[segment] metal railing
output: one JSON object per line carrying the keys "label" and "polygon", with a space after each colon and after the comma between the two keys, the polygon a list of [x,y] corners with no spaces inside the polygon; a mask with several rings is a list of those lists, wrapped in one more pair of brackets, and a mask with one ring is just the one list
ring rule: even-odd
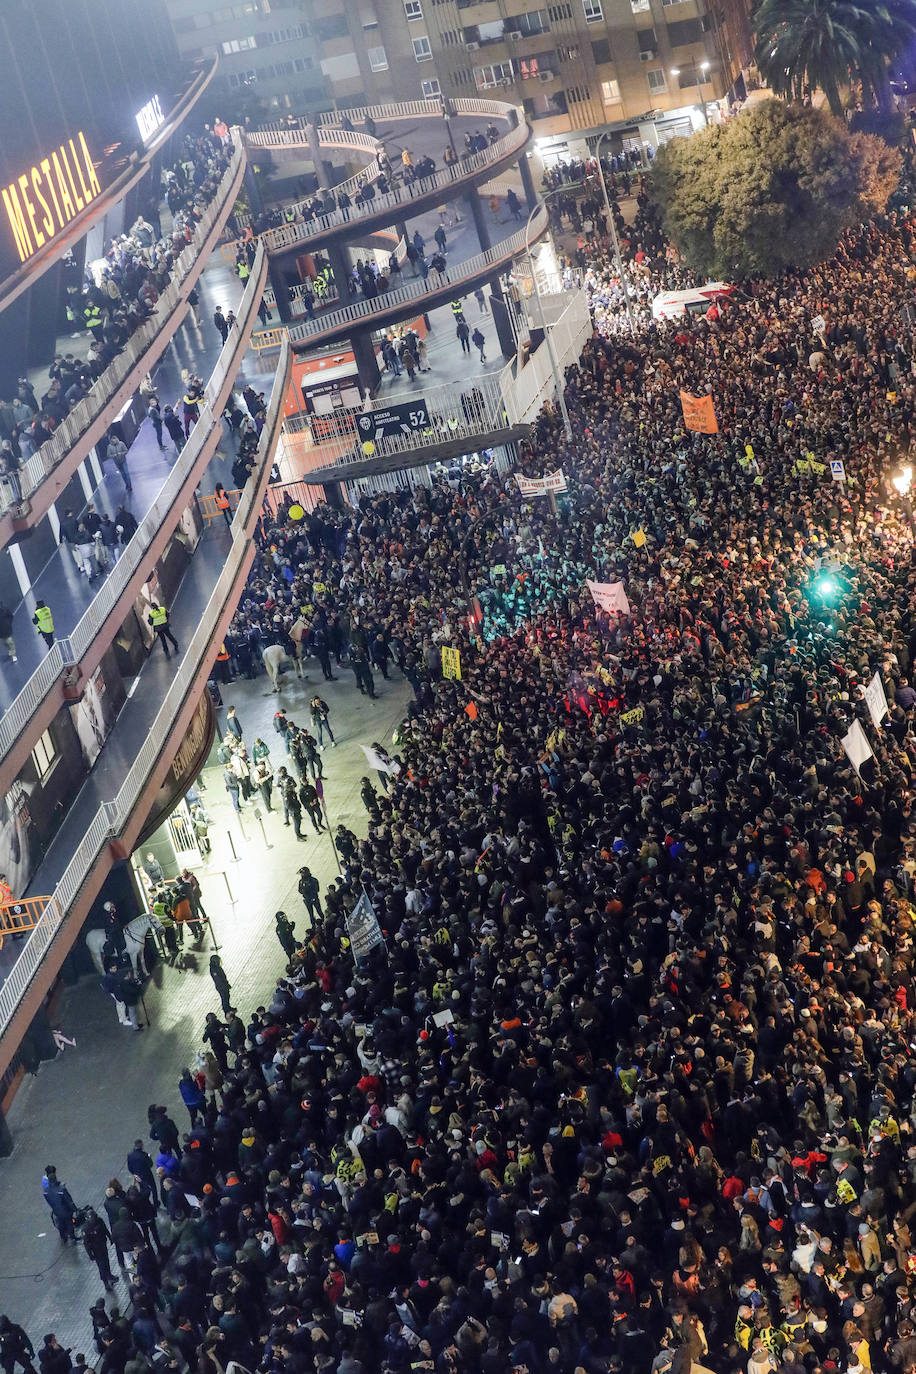
{"label": "metal railing", "polygon": [[0,720],[0,758],[4,757],[66,668],[79,663],[122,596],[192,471],[211,433],[212,425],[221,423],[219,414],[214,416],[210,405],[220,394],[236,361],[239,341],[244,335],[256,313],[259,297],[259,284],[266,269],[264,250],[259,246],[238,313],[238,324],[229,335],[206,387],[206,398],[199,418],[152,506],[143,519],[103,585],[70,634],[55,640],[48,653],[22,688]]}
{"label": "metal railing", "polygon": [[[329,312],[319,318],[302,322],[288,329],[290,340],[294,344],[350,324],[356,325],[378,314],[384,314],[412,301],[421,299],[437,291],[454,288],[457,294],[463,283],[484,273],[488,268],[516,255],[525,248],[526,230],[521,229],[513,235],[472,258],[448,267],[445,273],[434,272],[379,296],[355,301],[338,310]],[[541,205],[528,230],[529,241],[546,231],[548,221],[547,209]]]}
{"label": "metal railing", "polygon": [[[37,971],[66,914],[74,902],[98,858],[109,841],[123,833],[166,744],[175,719],[210,648],[213,637],[213,626],[224,607],[251,543],[245,518],[239,520],[238,511],[233,526],[231,548],[197,627],[147,735],[114,800],[101,803],[0,991],[0,1036],[5,1031]],[[274,428],[265,423],[258,450],[259,462],[246,488],[250,502],[254,502],[266,464],[270,462],[280,406],[286,387],[289,354],[287,350],[285,369],[277,372],[268,413]]]}
{"label": "metal railing", "polygon": [[[339,292],[336,285],[328,285],[321,297],[315,297],[315,304],[321,308],[325,303],[339,299]],[[290,288],[288,292],[290,303],[301,305],[305,296],[307,283],[299,283]],[[272,287],[266,286],[263,295],[263,300],[270,309],[276,308],[276,296]]]}
{"label": "metal railing", "polygon": [[[415,199],[441,189],[447,189],[521,150],[530,135],[523,118],[518,125],[482,151],[466,156],[424,178],[418,178],[407,186],[399,186],[362,204],[334,210],[301,223],[284,225],[264,233],[261,237],[270,253],[282,251],[303,242],[319,233],[390,211],[394,218],[401,218]],[[515,107],[502,106],[503,111]]]}
{"label": "metal railing", "polygon": [[58,426],[52,435],[20,468],[20,482],[24,499],[30,496],[60,463],[76,442],[90,427],[110,402],[128,375],[139,363],[179,304],[184,285],[201,256],[201,250],[217,221],[231,211],[245,159],[245,152],[240,129],[233,128],[233,154],[214,197],[196,228],[193,241],[184,249],[174,265],[172,279],[157,301],[152,315],[131,337],[84,397]]}

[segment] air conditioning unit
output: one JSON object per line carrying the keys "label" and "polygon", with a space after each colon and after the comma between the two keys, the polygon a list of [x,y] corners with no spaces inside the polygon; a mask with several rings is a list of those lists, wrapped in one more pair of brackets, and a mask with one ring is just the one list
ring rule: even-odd
{"label": "air conditioning unit", "polygon": [[645,63],[655,60],[657,56],[657,52],[653,49],[645,50],[640,52],[640,60]]}
{"label": "air conditioning unit", "polygon": [[504,87],[509,87],[513,85],[513,77],[504,77],[500,79],[499,84]]}
{"label": "air conditioning unit", "polygon": [[542,70],[539,74],[539,79],[541,83],[546,83],[552,81],[554,78],[554,73],[549,70]]}
{"label": "air conditioning unit", "polygon": [[510,31],[508,34],[509,41],[514,42],[520,42],[523,36],[520,31]]}
{"label": "air conditioning unit", "polygon": [[480,46],[479,42],[474,41],[470,41],[465,44],[466,50],[470,52],[474,52],[479,50]]}

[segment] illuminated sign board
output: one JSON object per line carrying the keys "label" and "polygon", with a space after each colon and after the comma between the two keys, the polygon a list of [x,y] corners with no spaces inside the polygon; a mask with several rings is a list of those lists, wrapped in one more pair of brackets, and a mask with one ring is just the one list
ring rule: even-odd
{"label": "illuminated sign board", "polygon": [[136,115],[136,121],[141,138],[144,143],[148,142],[164,122],[165,117],[162,111],[159,96],[155,94]]}
{"label": "illuminated sign board", "polygon": [[21,264],[25,263],[58,234],[101,194],[101,186],[83,132],[79,132],[0,190],[0,195]]}

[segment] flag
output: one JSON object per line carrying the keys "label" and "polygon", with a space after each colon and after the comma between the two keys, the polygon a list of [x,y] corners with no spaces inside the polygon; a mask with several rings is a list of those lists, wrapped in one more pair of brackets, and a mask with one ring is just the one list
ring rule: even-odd
{"label": "flag", "polygon": [[632,533],[631,537],[636,548],[641,548],[646,544],[647,538],[645,532],[641,529],[639,529]]}
{"label": "flag", "polygon": [[860,774],[861,765],[874,755],[863,729],[859,721],[854,721],[848,732],[841,740],[844,751],[858,774]]}
{"label": "flag", "polygon": [[622,581],[611,583],[601,583],[587,579],[586,584],[596,606],[601,609],[610,613],[630,614],[630,607]]}
{"label": "flag", "polygon": [[471,700],[464,708],[471,721],[475,721],[478,717],[479,712],[475,703]]}
{"label": "flag", "polygon": [[695,432],[710,434],[718,433],[718,426],[713,403],[711,396],[707,394],[697,398],[685,391],[681,390],[680,395],[684,421],[686,429]]}
{"label": "flag", "polygon": [[376,915],[367,895],[363,891],[356,904],[346,918],[347,933],[352,953],[355,960],[365,957],[379,944],[384,944],[384,938]]}
{"label": "flag", "polygon": [[374,748],[370,746],[359,745],[364,753],[370,766],[380,772],[395,776],[400,772],[400,765],[392,760],[387,760]]}
{"label": "flag", "polygon": [[864,699],[870,715],[872,722],[876,729],[880,729],[884,717],[890,713],[880,674],[876,671],[864,693]]}

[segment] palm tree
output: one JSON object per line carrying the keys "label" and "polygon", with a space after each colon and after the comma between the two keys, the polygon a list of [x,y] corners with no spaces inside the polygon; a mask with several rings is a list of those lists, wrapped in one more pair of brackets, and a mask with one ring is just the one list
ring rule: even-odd
{"label": "palm tree", "polygon": [[844,117],[839,88],[854,81],[861,82],[863,100],[885,105],[889,102],[888,65],[916,35],[916,0],[882,0],[878,3],[859,3],[855,0],[762,0],[755,12],[755,61],[774,93],[790,99],[802,99],[807,89],[821,88],[834,115]]}

